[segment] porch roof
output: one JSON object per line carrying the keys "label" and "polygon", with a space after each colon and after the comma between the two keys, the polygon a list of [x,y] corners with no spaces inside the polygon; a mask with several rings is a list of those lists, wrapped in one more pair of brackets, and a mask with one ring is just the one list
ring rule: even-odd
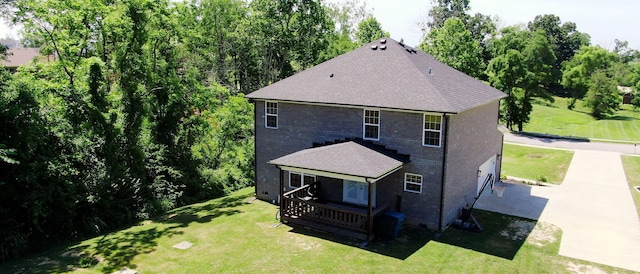
{"label": "porch roof", "polygon": [[306,149],[295,152],[270,161],[268,163],[275,165],[284,170],[301,172],[342,179],[372,183],[400,169],[405,163],[409,162],[408,156],[399,154],[391,150],[387,150],[380,146],[354,141],[349,141],[340,143]]}

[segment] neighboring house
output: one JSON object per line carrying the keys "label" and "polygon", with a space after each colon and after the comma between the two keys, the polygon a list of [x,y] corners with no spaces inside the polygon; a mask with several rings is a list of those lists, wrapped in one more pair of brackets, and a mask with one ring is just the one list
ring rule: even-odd
{"label": "neighboring house", "polygon": [[42,62],[47,62],[51,61],[56,58],[52,55],[45,56],[41,55],[38,48],[11,48],[6,50],[6,59],[0,59],[0,64],[10,71],[15,72],[19,66],[28,64],[35,60]]}
{"label": "neighboring house", "polygon": [[313,67],[247,95],[255,103],[255,167],[256,197],[280,204],[282,220],[366,239],[372,239],[374,217],[388,210],[406,213],[406,222],[437,230],[444,230],[459,216],[461,209],[472,203],[484,181],[500,175],[503,134],[497,130],[500,99],[506,94],[435,60],[432,56],[390,39],[382,39]]}
{"label": "neighboring house", "polygon": [[631,87],[617,86],[618,90],[623,94],[622,100],[622,104],[632,104],[632,100],[633,100],[635,96],[634,97],[633,91]]}

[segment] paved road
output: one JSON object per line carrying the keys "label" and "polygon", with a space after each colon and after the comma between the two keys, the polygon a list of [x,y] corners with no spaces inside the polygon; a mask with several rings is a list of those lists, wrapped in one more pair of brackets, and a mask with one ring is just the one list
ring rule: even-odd
{"label": "paved road", "polygon": [[571,149],[576,150],[562,185],[556,186],[530,186],[514,184],[505,184],[506,189],[501,199],[485,190],[477,204],[477,208],[506,214],[534,219],[553,224],[561,228],[563,232],[559,253],[561,255],[618,267],[640,272],[640,222],[627,183],[620,157],[621,153],[634,154],[633,145],[627,145],[573,142],[532,138],[505,134],[505,141],[516,142],[532,145]]}

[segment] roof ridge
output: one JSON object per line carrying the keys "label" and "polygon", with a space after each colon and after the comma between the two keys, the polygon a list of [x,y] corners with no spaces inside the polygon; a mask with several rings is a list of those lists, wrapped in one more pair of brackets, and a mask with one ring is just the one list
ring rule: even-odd
{"label": "roof ridge", "polygon": [[[422,70],[418,65],[415,59],[410,57],[411,55],[404,54],[403,58],[406,58],[417,70],[419,72],[426,78],[424,79],[429,79],[436,76],[432,74],[432,67],[428,67],[428,69]],[[430,85],[431,88],[436,91],[436,95],[440,98],[442,102],[445,102],[448,106],[448,108],[453,108],[453,106],[443,95],[439,89],[435,86],[431,80],[426,80],[425,82]],[[427,57],[432,59],[432,61],[439,62],[431,55],[419,49],[417,49],[407,46],[404,43],[396,42],[401,46],[405,48],[409,48],[413,49],[413,54],[417,55],[421,53],[426,55]]]}

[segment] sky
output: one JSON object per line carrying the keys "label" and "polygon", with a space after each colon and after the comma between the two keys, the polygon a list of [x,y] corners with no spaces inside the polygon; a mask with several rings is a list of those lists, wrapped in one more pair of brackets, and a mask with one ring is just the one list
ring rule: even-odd
{"label": "sky", "polygon": [[[588,33],[591,37],[592,44],[596,44],[608,49],[612,49],[614,45],[614,39],[628,41],[631,48],[640,49],[640,36],[637,31],[640,26],[640,0],[611,0],[607,1],[595,0],[470,0],[471,14],[480,13],[494,17],[498,16],[501,20],[501,27],[532,21],[536,15],[553,14],[559,16],[562,22],[570,21],[576,23],[578,31]],[[417,46],[420,42],[422,33],[417,24],[425,19],[431,6],[430,0],[367,0],[367,7],[373,10],[373,14],[385,30],[390,32],[392,38],[398,40],[403,38],[407,45]],[[328,0],[332,2],[339,2],[342,0]]]}
{"label": "sky", "polygon": [[[522,0],[470,0],[471,14],[478,12],[486,15],[497,16],[501,19],[501,27],[522,23],[525,24],[533,19],[536,15],[555,14],[564,22],[570,21],[576,23],[579,31],[587,33],[591,36],[591,43],[611,50],[614,45],[614,39],[628,41],[631,48],[640,49],[640,36],[637,31],[640,26],[640,1],[636,0]],[[367,0],[367,7],[373,10],[373,14],[385,30],[390,32],[392,38],[398,40],[403,39],[406,44],[416,46],[420,43],[422,32],[418,26],[419,22],[424,21],[431,6],[430,0]],[[16,37],[16,29],[8,27],[0,18],[0,39],[8,35]],[[331,2],[341,2],[344,0],[325,0]]]}

